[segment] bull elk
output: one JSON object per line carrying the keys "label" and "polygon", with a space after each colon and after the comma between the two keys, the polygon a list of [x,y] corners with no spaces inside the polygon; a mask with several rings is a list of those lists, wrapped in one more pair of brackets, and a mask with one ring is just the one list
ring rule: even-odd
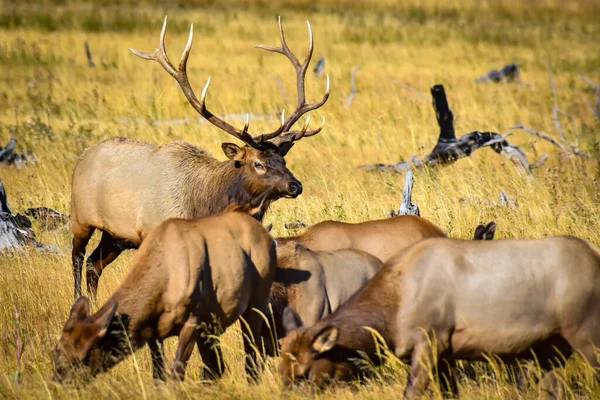
{"label": "bull elk", "polygon": [[[75,299],[81,295],[81,275],[87,245],[95,229],[103,231],[100,242],[87,261],[87,284],[90,295],[95,298],[99,278],[104,268],[118,257],[123,250],[138,247],[151,229],[168,218],[181,218],[188,219],[210,215],[223,211],[229,203],[249,203],[269,189],[270,193],[265,209],[273,201],[283,197],[294,198],[302,193],[302,186],[286,166],[284,158],[297,140],[315,135],[322,130],[325,121],[315,130],[308,131],[309,116],[300,131],[293,131],[292,127],[303,115],[324,105],[330,94],[329,76],[325,95],[317,103],[307,103],[305,97],[305,75],[313,54],[313,35],[309,24],[309,48],[302,65],[290,50],[285,39],[281,19],[279,25],[281,47],[257,46],[263,50],[284,54],[295,67],[298,92],[296,109],[288,118],[282,113],[281,126],[272,132],[252,137],[248,132],[249,120],[241,130],[210,113],[205,104],[210,77],[198,101],[188,80],[186,67],[193,40],[193,24],[190,30],[189,38],[177,70],[166,55],[165,38],[167,20],[165,16],[158,48],[153,55],[130,49],[136,55],[144,59],[156,61],[177,81],[187,99],[196,111],[214,125],[245,143],[244,148],[232,143],[222,143],[222,149],[229,160],[221,162],[203,150],[187,142],[177,141],[158,147],[143,142],[121,138],[108,139],[87,150],[74,169],[72,183],[72,222],[73,244],[72,256]],[[256,218],[262,219],[262,212]]]}
{"label": "bull elk", "polygon": [[600,250],[584,240],[571,237],[552,237],[539,240],[467,241],[447,239],[431,239],[420,242],[392,259],[354,296],[334,313],[310,327],[302,328],[293,309],[287,308],[285,314],[285,328],[291,332],[282,341],[280,372],[287,380],[304,378],[324,382],[329,378],[342,380],[350,378],[359,371],[351,359],[365,353],[372,361],[380,361],[372,335],[365,327],[378,331],[395,355],[410,364],[411,370],[405,394],[407,398],[420,397],[428,386],[430,368],[436,364],[443,389],[457,394],[456,376],[450,372],[458,359],[484,361],[491,355],[509,363],[515,360],[536,358],[541,368],[546,371],[542,386],[556,394],[554,366],[563,365],[572,353],[579,352],[596,371],[600,370],[596,349],[600,344]]}
{"label": "bull elk", "polygon": [[54,354],[54,360],[58,381],[82,373],[93,376],[108,370],[136,350],[148,343],[152,356],[153,376],[158,379],[166,379],[162,350],[164,338],[179,335],[179,343],[172,372],[175,377],[183,379],[188,360],[196,344],[210,377],[219,377],[223,371],[221,351],[214,333],[226,328],[242,317],[246,322],[242,327],[245,351],[247,355],[246,370],[255,377],[257,359],[251,340],[259,337],[264,319],[253,308],[266,314],[271,284],[275,274],[276,258],[274,242],[264,227],[250,215],[231,209],[219,215],[190,220],[169,219],[150,232],[134,258],[130,272],[119,288],[95,314],[90,315],[90,303],[86,297],[79,298],[73,306]]}

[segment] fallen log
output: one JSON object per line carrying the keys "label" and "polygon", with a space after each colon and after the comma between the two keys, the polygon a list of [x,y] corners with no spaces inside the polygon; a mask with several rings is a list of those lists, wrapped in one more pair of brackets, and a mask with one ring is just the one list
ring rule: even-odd
{"label": "fallen log", "polygon": [[15,152],[16,144],[16,140],[13,138],[11,138],[8,145],[3,148],[0,145],[0,165],[6,165],[10,166],[19,167],[26,166],[30,164],[34,164],[36,161],[35,155],[34,157],[30,150],[25,153],[19,153]]}
{"label": "fallen log", "polygon": [[443,85],[436,85],[430,89],[433,97],[433,106],[440,131],[437,143],[429,154],[420,159],[416,156],[412,157],[410,161],[403,161],[390,165],[378,163],[359,167],[361,169],[369,171],[374,170],[394,172],[404,171],[413,167],[444,165],[452,164],[459,159],[470,156],[473,152],[481,148],[489,147],[497,153],[509,159],[521,166],[530,173],[534,168],[541,166],[546,160],[546,155],[537,163],[531,165],[527,160],[525,152],[519,147],[511,144],[506,139],[511,133],[504,135],[492,132],[483,132],[475,131],[464,135],[459,139],[455,136],[454,117],[447,100]]}
{"label": "fallen log", "polygon": [[0,251],[19,248],[25,246],[36,244],[35,235],[32,229],[31,221],[25,216],[20,214],[14,215],[9,205],[8,200],[4,186],[0,179]]}
{"label": "fallen log", "polygon": [[475,80],[476,83],[486,83],[490,82],[499,83],[503,81],[510,82],[514,82],[523,83],[520,78],[520,69],[518,63],[512,63],[506,65],[499,70],[498,69],[494,69],[490,71],[485,75]]}
{"label": "fallen log", "polygon": [[69,250],[52,245],[43,244],[37,241],[35,234],[32,228],[32,224],[28,217],[19,213],[15,215],[10,207],[5,188],[0,179],[0,253],[6,251],[12,251],[19,250],[25,247],[32,247],[40,251],[52,253],[63,253]]}

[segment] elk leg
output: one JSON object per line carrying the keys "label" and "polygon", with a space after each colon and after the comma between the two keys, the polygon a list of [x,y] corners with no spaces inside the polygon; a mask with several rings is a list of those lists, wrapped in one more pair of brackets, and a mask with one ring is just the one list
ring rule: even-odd
{"label": "elk leg", "polygon": [[219,379],[222,375],[225,368],[222,351],[219,340],[212,338],[203,338],[199,335],[197,339],[197,345],[205,368],[203,371],[205,377],[211,380]]}
{"label": "elk leg", "polygon": [[195,341],[196,341],[198,332],[197,330],[196,317],[191,317],[186,322],[180,332],[179,337],[179,341],[172,372],[174,378],[183,381],[185,374],[187,363],[193,351]]}
{"label": "elk leg", "polygon": [[437,373],[441,391],[443,396],[454,397],[458,398],[458,386],[456,376],[457,371],[456,368],[456,361],[442,358],[438,359]]}
{"label": "elk leg", "polygon": [[421,340],[415,347],[412,354],[411,367],[407,386],[404,393],[404,397],[409,400],[411,399],[420,398],[426,390],[429,383],[429,370],[431,367],[431,350],[429,345],[426,340]]}
{"label": "elk leg", "polygon": [[72,263],[74,282],[74,296],[76,301],[82,295],[81,286],[83,262],[85,257],[86,247],[95,229],[93,228],[89,228],[87,229],[81,229],[81,231],[76,233],[74,231],[72,255]]}
{"label": "elk leg", "polygon": [[151,353],[152,362],[153,370],[153,379],[157,380],[166,381],[166,372],[164,360],[164,348],[162,340],[155,339],[151,339],[148,343]]}
{"label": "elk leg", "polygon": [[115,241],[109,233],[103,232],[100,242],[87,261],[86,272],[87,288],[91,298],[95,301],[98,287],[98,282],[104,268],[118,257],[122,251],[122,248],[116,246]]}
{"label": "elk leg", "polygon": [[259,354],[260,349],[258,347],[261,342],[261,331],[264,322],[261,315],[249,306],[247,310],[243,315],[243,321],[240,321],[246,357],[246,364],[245,369],[248,376],[254,382],[258,381],[258,373],[262,366],[262,359]]}

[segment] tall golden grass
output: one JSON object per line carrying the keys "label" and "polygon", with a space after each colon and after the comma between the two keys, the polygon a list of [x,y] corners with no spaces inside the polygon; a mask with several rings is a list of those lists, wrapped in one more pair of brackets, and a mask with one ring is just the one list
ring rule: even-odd
{"label": "tall golden grass", "polygon": [[[159,144],[185,139],[224,159],[219,144],[232,139],[207,123],[165,124],[160,122],[197,117],[174,82],[157,64],[140,60],[127,51],[128,47],[151,52],[156,46],[163,16],[169,14],[167,45],[174,63],[185,44],[189,23],[195,24],[195,41],[187,71],[198,94],[208,76],[212,76],[207,105],[218,115],[247,113],[269,116],[250,121],[253,132],[275,128],[279,108],[294,109],[294,72],[284,57],[254,49],[253,44],[278,44],[276,14],[282,14],[288,41],[297,54],[304,54],[307,38],[305,19],[310,20],[315,36],[315,60],[324,55],[333,91],[327,105],[313,115],[313,122],[326,115],[327,127],[316,137],[303,140],[288,154],[288,165],[306,188],[298,199],[276,201],[266,218],[276,236],[291,234],[283,224],[299,220],[310,224],[326,219],[353,221],[381,218],[401,200],[404,174],[366,173],[355,168],[373,162],[391,163],[429,152],[439,133],[431,105],[392,81],[405,82],[425,93],[436,83],[444,83],[460,134],[482,129],[506,133],[517,121],[560,139],[552,118],[553,101],[547,65],[551,61],[559,106],[569,115],[559,115],[568,139],[590,154],[589,159],[562,154],[551,144],[517,130],[509,140],[523,147],[532,162],[549,153],[547,164],[528,174],[487,148],[446,168],[416,170],[414,197],[425,217],[442,227],[451,237],[469,238],[478,223],[494,220],[498,225],[498,238],[522,238],[569,234],[600,244],[600,126],[588,105],[595,103],[593,89],[579,78],[580,74],[600,83],[600,11],[595,1],[459,1],[413,0],[403,1],[237,1],[223,4],[208,0],[167,2],[98,0],[85,2],[45,1],[4,2],[0,9],[0,144],[16,136],[20,150],[32,149],[40,162],[35,166],[19,169],[1,167],[0,175],[15,211],[42,205],[70,214],[70,174],[81,152],[102,139],[119,135]],[[86,386],[59,386],[53,383],[51,354],[73,302],[69,229],[47,230],[35,223],[38,240],[65,248],[58,256],[30,250],[0,255],[0,396],[12,398],[158,398],[216,396],[227,398],[305,397],[364,398],[398,397],[405,386],[406,367],[397,362],[390,363],[364,384],[337,386],[321,391],[305,386],[285,393],[276,372],[277,359],[270,361],[259,385],[248,385],[243,372],[243,354],[239,330],[231,328],[223,338],[228,374],[216,384],[199,383],[200,357],[193,355],[185,383],[153,384],[149,355],[143,350]],[[481,368],[479,382],[460,382],[464,398],[518,398],[517,389],[500,373],[496,376]],[[573,362],[566,368],[565,383],[571,397],[588,398],[600,396],[600,390],[583,362]],[[532,86],[501,84],[475,85],[473,80],[493,68],[519,61],[523,79]],[[108,268],[100,281],[99,302],[106,300],[127,273],[131,251]],[[20,384],[13,379],[17,370],[15,309],[24,346]],[[324,89],[325,80],[308,74],[307,99],[319,99]],[[358,65],[357,94],[349,109],[343,104],[350,91],[350,72]],[[89,42],[97,67],[88,68],[83,42]],[[516,200],[514,207],[498,204],[501,190]],[[524,398],[538,398],[538,387],[531,384]],[[287,96],[285,100],[272,76],[283,81]],[[172,362],[176,339],[168,342],[167,354]],[[429,396],[440,397],[435,389]]]}

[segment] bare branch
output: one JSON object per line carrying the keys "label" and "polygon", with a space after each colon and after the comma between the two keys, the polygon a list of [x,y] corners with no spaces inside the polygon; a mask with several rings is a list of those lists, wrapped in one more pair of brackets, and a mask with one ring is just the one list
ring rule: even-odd
{"label": "bare branch", "polygon": [[427,101],[430,102],[432,101],[431,97],[428,96],[409,85],[406,84],[400,81],[394,80],[392,80],[392,83],[395,84],[402,86],[414,94],[415,94]]}
{"label": "bare branch", "polygon": [[88,65],[90,68],[94,68],[96,66],[93,60],[91,50],[89,45],[87,41],[85,41],[84,44],[86,55],[88,61]]}
{"label": "bare branch", "polygon": [[508,128],[511,129],[519,129],[538,137],[547,141],[548,141],[556,146],[562,150],[568,152],[569,150],[554,139],[548,136],[528,128],[519,122],[515,126]]}
{"label": "bare branch", "polygon": [[359,66],[355,68],[354,69],[351,75],[351,84],[352,90],[350,95],[346,102],[346,108],[349,108],[357,91],[355,83],[355,79],[356,73],[362,68]]}
{"label": "bare branch", "polygon": [[558,116],[558,113],[560,110],[558,106],[558,100],[555,86],[553,80],[553,75],[552,68],[550,60],[548,63],[549,75],[549,81],[551,88],[553,96],[554,102],[553,109],[553,119],[558,130],[561,133],[562,139],[565,143],[568,143],[565,133]]}

